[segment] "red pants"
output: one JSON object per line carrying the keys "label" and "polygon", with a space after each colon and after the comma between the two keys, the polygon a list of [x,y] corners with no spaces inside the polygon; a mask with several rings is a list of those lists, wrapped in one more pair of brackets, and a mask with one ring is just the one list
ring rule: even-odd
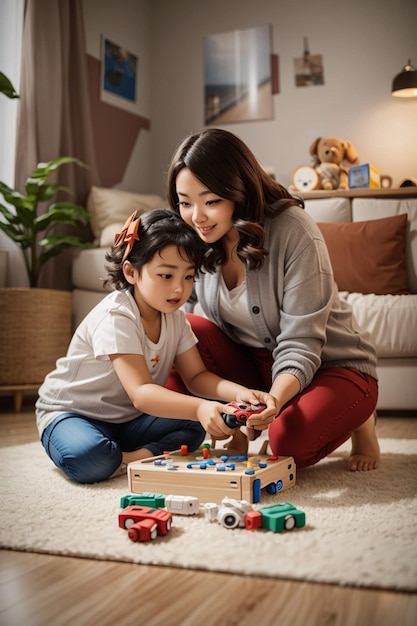
{"label": "red pants", "polygon": [[[355,370],[343,368],[320,369],[308,387],[285,405],[278,416],[269,426],[269,440],[272,451],[275,455],[293,456],[298,468],[313,465],[336,449],[349,438],[352,432],[367,420],[375,409],[378,395],[377,381],[372,377]],[[199,341],[197,346],[207,369],[226,379],[232,380],[249,388],[269,391],[272,383],[271,376],[272,357],[270,352],[263,348],[256,349],[234,343],[215,325],[205,318],[189,313],[187,316]],[[188,393],[178,374],[174,370],[167,384],[168,388],[184,393]]]}

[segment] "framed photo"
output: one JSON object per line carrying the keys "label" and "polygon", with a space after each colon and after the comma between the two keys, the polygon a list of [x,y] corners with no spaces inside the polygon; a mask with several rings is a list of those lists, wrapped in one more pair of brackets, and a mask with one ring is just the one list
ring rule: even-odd
{"label": "framed photo", "polygon": [[101,36],[101,73],[100,100],[128,110],[132,110],[132,106],[136,103],[137,93],[138,57],[133,53],[104,35]]}
{"label": "framed photo", "polygon": [[271,25],[205,36],[204,45],[205,81],[205,124],[215,125],[224,123],[273,119],[271,39]]}
{"label": "framed photo", "polygon": [[310,55],[309,52],[305,52],[303,57],[294,59],[294,65],[295,85],[298,87],[324,85],[324,72],[322,55]]}

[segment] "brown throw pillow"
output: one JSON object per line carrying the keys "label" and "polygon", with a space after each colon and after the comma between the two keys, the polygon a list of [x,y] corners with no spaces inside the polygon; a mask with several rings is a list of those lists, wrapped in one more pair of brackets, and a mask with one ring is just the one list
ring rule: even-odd
{"label": "brown throw pillow", "polygon": [[340,291],[356,292],[365,294],[370,293],[378,295],[392,294],[396,295],[409,293],[406,271],[405,250],[405,242],[407,222],[407,213],[396,216],[360,222],[338,223],[318,223],[328,248],[336,282]]}

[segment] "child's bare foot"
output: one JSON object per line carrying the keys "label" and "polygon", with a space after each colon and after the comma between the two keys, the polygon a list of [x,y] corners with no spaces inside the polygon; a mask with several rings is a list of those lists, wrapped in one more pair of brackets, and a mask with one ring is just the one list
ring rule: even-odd
{"label": "child's bare foot", "polygon": [[362,424],[359,428],[352,432],[352,448],[348,465],[350,471],[364,471],[376,469],[379,465],[380,457],[380,450],[375,428],[376,417],[376,413],[373,413],[364,424]]}
{"label": "child's bare foot", "polygon": [[131,452],[123,452],[122,456],[122,460],[124,464],[128,464],[135,461],[150,457],[155,456],[149,449],[145,448],[141,448]]}

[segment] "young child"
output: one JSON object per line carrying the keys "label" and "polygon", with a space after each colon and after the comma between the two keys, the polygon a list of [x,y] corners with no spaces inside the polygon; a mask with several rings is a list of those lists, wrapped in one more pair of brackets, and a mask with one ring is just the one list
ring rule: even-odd
{"label": "young child", "polygon": [[[106,282],[115,288],[86,317],[75,332],[66,356],[58,360],[56,369],[48,375],[40,389],[36,409],[39,434],[47,454],[69,479],[82,483],[98,482],[123,472],[127,463],[187,445],[192,452],[200,445],[207,431],[214,439],[223,439],[234,434],[221,417],[224,407],[222,403],[234,400],[251,403],[263,403],[268,406],[256,419],[256,429],[262,429],[262,418],[268,419],[276,411],[275,402],[270,395],[223,379],[206,369],[196,347],[197,340],[180,307],[188,300],[203,259],[202,243],[195,231],[170,209],[154,209],[137,218],[135,212],[115,238],[115,246],[106,256],[108,275]],[[192,396],[163,388],[174,365]]]}

